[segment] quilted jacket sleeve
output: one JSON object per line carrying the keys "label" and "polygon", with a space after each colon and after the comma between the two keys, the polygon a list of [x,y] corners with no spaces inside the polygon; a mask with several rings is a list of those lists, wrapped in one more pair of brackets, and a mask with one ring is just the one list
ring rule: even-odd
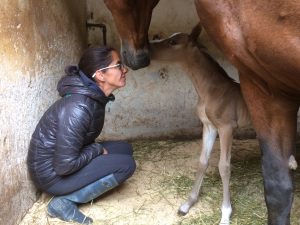
{"label": "quilted jacket sleeve", "polygon": [[59,175],[66,175],[71,174],[77,171],[89,163],[93,159],[103,153],[103,148],[100,143],[93,143],[84,147],[83,144],[84,138],[88,130],[91,119],[91,115],[85,105],[79,105],[81,104],[70,107],[65,107],[61,112],[59,116],[57,135],[56,149],[54,154],[53,165],[55,172]]}

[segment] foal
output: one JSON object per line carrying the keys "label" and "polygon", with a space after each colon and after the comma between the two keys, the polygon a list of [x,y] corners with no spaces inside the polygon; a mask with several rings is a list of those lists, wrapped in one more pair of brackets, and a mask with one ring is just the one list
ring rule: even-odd
{"label": "foal", "polygon": [[229,224],[229,220],[232,210],[230,199],[229,183],[230,177],[230,168],[231,150],[234,128],[250,125],[250,117],[241,93],[239,84],[232,80],[220,66],[202,49],[197,44],[197,39],[201,31],[201,26],[197,25],[190,34],[177,33],[164,40],[159,40],[151,42],[151,56],[152,60],[160,60],[179,64],[184,70],[191,80],[195,88],[199,98],[197,108],[198,115],[203,125],[203,142],[198,171],[197,172],[196,179],[189,197],[187,201],[180,206],[179,213],[183,215],[187,214],[192,205],[197,201],[205,172],[208,166],[208,161],[218,132],[220,141],[220,150],[219,171],[223,185],[222,217],[220,224]]}

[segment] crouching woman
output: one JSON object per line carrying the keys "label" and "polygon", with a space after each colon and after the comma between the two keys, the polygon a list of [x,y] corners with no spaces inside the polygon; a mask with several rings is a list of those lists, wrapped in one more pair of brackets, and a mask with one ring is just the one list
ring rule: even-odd
{"label": "crouching woman", "polygon": [[96,198],[107,191],[121,184],[134,173],[136,165],[132,156],[133,152],[132,147],[129,143],[122,141],[105,141],[100,143],[95,141],[103,128],[106,104],[114,99],[113,91],[125,86],[128,69],[123,65],[118,52],[111,47],[94,47],[86,50],[80,60],[78,66],[70,66],[66,68],[66,75],[59,82],[57,88],[61,98],[56,101],[44,114],[37,125],[31,139],[27,160],[29,172],[36,186],[41,190],[53,196],[47,207],[47,214],[65,221],[72,221],[84,224],[89,224],[94,221],[80,212],[77,206],[78,203],[86,203]]}

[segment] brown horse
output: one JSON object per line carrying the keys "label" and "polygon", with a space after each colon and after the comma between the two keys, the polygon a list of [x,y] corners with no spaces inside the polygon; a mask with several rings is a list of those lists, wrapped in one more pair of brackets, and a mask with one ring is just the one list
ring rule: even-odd
{"label": "brown horse", "polygon": [[119,34],[121,38],[121,55],[123,59],[124,63],[132,69],[137,69],[148,66],[150,63],[149,45],[148,36],[148,32],[149,26],[151,21],[152,11],[159,1],[159,0],[104,0],[104,2],[110,11],[112,15]]}
{"label": "brown horse", "polygon": [[[262,154],[262,166],[264,182],[265,198],[268,211],[268,225],[290,225],[290,212],[293,200],[293,186],[292,173],[289,169],[288,162],[291,155],[296,152],[297,113],[300,103],[300,2],[295,0],[275,0],[271,1],[261,0],[245,0],[241,1],[233,0],[195,0],[196,9],[202,25],[210,37],[224,54],[235,66],[239,72],[242,93],[250,113],[255,130],[259,141]],[[144,60],[132,60],[133,56],[140,52],[147,52],[148,44],[147,32],[151,18],[152,11],[159,0],[107,0],[105,1],[115,20],[123,46],[122,55],[126,64],[134,69],[145,67],[148,63],[148,56],[143,56]]]}

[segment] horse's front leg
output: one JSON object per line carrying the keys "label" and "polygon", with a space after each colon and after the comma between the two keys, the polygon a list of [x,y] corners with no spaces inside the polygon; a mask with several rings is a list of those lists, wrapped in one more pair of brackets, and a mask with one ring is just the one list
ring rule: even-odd
{"label": "horse's front leg", "polygon": [[296,135],[297,113],[299,105],[286,98],[277,95],[277,93],[269,93],[262,83],[259,82],[255,84],[250,80],[250,76],[240,76],[242,91],[252,117],[254,127],[256,131],[262,154],[262,169],[264,181],[264,189],[265,197],[268,213],[268,225],[290,225],[290,213],[293,200],[293,186],[292,175],[290,169],[291,159],[295,151]]}
{"label": "horse's front leg", "polygon": [[230,199],[230,192],[229,188],[231,171],[231,153],[233,134],[233,127],[229,125],[220,128],[219,130],[220,146],[221,150],[219,164],[219,172],[222,180],[223,188],[223,200],[221,209],[222,213],[222,217],[220,223],[220,225],[229,225],[231,213],[232,213],[232,209]]}
{"label": "horse's front leg", "polygon": [[199,194],[204,175],[206,170],[208,166],[208,162],[217,134],[217,129],[211,124],[207,123],[203,124],[202,146],[202,150],[200,156],[199,164],[196,176],[196,180],[194,184],[188,200],[181,205],[178,211],[179,215],[185,215],[198,199]]}

